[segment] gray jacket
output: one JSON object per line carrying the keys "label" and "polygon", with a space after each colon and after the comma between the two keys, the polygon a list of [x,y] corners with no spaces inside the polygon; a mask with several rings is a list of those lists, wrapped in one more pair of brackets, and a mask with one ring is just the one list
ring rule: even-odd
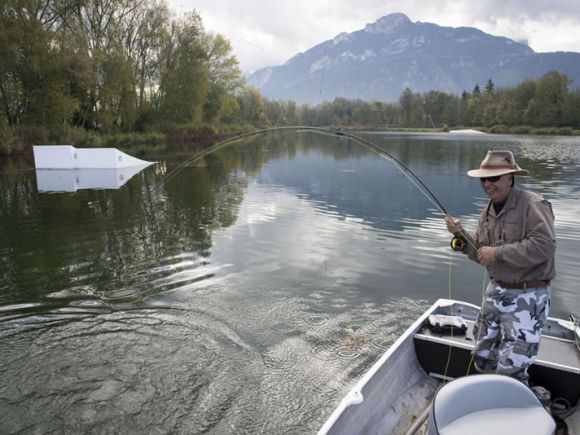
{"label": "gray jacket", "polygon": [[[475,240],[475,244],[478,248],[484,246],[497,246],[496,259],[491,265],[487,267],[490,277],[495,280],[511,283],[519,283],[537,280],[552,280],[555,275],[555,258],[556,240],[554,226],[554,217],[551,204],[541,196],[535,193],[513,187],[502,209],[497,215],[491,201],[483,211],[480,217],[478,226],[475,233],[464,231],[471,238]],[[464,252],[474,261],[478,262],[476,249],[467,242]]]}

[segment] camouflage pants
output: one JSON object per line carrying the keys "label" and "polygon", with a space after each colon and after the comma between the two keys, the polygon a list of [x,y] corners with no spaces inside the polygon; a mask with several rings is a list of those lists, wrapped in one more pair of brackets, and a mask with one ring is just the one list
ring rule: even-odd
{"label": "camouflage pants", "polygon": [[474,363],[484,371],[508,375],[526,383],[528,379],[527,369],[535,360],[538,352],[541,332],[549,312],[550,288],[506,289],[491,281],[486,290],[483,308],[474,326],[474,337],[478,340],[475,348]]}

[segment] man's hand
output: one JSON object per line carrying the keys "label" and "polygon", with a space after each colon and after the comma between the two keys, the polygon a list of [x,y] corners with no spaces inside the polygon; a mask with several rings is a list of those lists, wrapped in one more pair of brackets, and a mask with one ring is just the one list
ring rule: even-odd
{"label": "man's hand", "polygon": [[479,249],[477,254],[478,260],[482,265],[488,266],[495,261],[496,257],[496,247],[492,247],[486,246]]}
{"label": "man's hand", "polygon": [[451,217],[448,215],[445,216],[445,221],[447,228],[450,233],[455,234],[459,232],[461,232],[462,228],[461,223],[459,219],[455,219]]}

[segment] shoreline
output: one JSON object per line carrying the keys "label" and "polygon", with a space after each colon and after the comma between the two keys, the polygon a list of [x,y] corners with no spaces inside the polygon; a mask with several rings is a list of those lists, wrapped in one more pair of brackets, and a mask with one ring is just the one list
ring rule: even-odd
{"label": "shoreline", "polygon": [[[42,145],[55,144],[67,144],[80,147],[116,147],[120,149],[138,149],[138,154],[145,154],[150,149],[162,147],[173,147],[177,145],[186,148],[192,145],[209,144],[235,136],[241,132],[247,132],[264,128],[246,125],[235,128],[211,129],[204,128],[198,129],[189,127],[179,128],[164,132],[153,132],[145,133],[135,132],[116,134],[100,134],[92,132],[81,135],[74,135],[56,140],[47,141]],[[563,136],[576,137],[580,136],[580,130],[569,127],[542,127],[518,126],[510,127],[506,126],[480,127],[459,126],[438,128],[361,126],[363,125],[347,126],[325,126],[324,127],[338,130],[361,131],[419,133],[447,133],[453,135],[483,136],[489,134],[499,134],[533,136]],[[12,143],[0,144],[0,156],[13,157],[32,155],[32,143],[17,140]]]}

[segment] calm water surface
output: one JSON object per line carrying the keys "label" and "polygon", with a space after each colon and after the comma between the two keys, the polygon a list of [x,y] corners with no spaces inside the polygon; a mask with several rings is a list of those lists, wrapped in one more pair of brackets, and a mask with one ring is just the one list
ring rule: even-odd
{"label": "calm water surface", "polygon": [[[136,175],[118,189],[47,193],[37,182],[40,178],[28,162],[3,161],[0,171],[0,433],[271,433],[276,434],[315,433],[342,397],[411,322],[437,298],[449,296],[479,304],[484,278],[482,268],[449,251],[449,239],[440,212],[390,163],[343,138],[286,133],[247,140],[190,165],[162,183],[187,155],[179,154],[148,156],[159,162]],[[558,276],[553,284],[552,315],[580,314],[578,245],[580,240],[580,138],[369,134],[368,138],[408,165],[432,190],[448,211],[472,228],[486,200],[477,181],[466,176],[465,171],[477,167],[488,148],[511,149],[531,177],[518,177],[518,185],[542,193],[551,200],[556,214]]]}

